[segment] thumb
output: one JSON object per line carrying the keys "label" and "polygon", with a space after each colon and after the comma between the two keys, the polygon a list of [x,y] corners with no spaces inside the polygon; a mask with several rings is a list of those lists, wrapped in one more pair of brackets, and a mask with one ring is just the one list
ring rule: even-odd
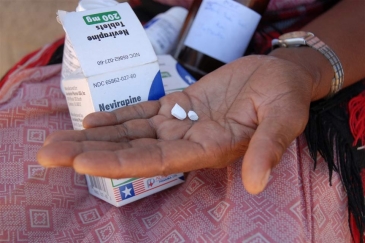
{"label": "thumb", "polygon": [[250,194],[257,194],[263,191],[267,184],[272,168],[279,163],[282,156],[290,144],[300,133],[295,131],[295,127],[291,128],[277,120],[276,118],[272,119],[266,119],[261,122],[253,136],[243,159],[242,170],[242,181],[245,188]]}

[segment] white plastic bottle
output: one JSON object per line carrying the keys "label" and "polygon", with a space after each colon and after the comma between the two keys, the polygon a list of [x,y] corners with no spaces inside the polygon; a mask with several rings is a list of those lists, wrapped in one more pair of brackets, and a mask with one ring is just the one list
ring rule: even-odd
{"label": "white plastic bottle", "polygon": [[169,54],[173,51],[177,44],[178,38],[184,22],[188,12],[188,10],[182,7],[172,7],[167,11],[163,13],[157,15],[151,20],[144,25],[145,30],[147,35],[150,40],[153,47],[157,55],[165,54]]}
{"label": "white plastic bottle", "polygon": [[[79,60],[78,60],[71,43],[66,34],[64,46],[62,65],[61,78],[61,89],[64,94],[64,91],[62,85],[62,80],[66,78],[72,74],[75,74],[82,71],[81,70]],[[114,6],[118,4],[118,2],[114,0],[80,0],[76,9],[77,12],[94,9],[105,7]]]}

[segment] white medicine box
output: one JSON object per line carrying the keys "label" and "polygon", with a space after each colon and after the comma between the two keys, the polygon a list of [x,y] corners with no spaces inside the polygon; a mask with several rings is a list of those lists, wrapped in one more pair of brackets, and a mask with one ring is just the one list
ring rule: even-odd
{"label": "white medicine box", "polygon": [[[83,130],[82,121],[86,115],[98,111],[111,111],[118,108],[149,100],[156,100],[165,95],[165,90],[157,57],[145,32],[143,27],[128,3],[120,3],[115,6],[79,12],[70,12],[58,11],[58,17],[66,33],[68,45],[72,50],[72,57],[79,67],[63,76],[61,85],[65,94],[74,130]],[[138,178],[112,179],[90,176],[86,176],[89,192],[93,195],[106,201],[116,206],[121,206],[155,193],[178,184],[184,181],[183,172],[164,177],[160,176],[149,178]],[[185,81],[183,86],[187,86]]]}

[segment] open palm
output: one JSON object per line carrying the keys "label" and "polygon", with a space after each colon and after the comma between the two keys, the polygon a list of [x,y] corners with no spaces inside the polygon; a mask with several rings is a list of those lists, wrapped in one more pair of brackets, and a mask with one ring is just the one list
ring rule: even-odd
{"label": "open palm", "polygon": [[[311,76],[300,66],[283,60],[267,56],[249,56],[240,59],[209,74],[182,92],[178,92],[167,95],[158,101],[145,102],[119,109],[109,113],[101,112],[90,114],[84,120],[85,131],[59,131],[48,137],[43,148],[38,152],[38,161],[45,166],[73,166],[78,173],[114,178],[145,177],[190,171],[203,168],[215,168],[224,167],[243,156],[242,179],[247,190],[252,193],[258,193],[264,189],[272,167],[278,163],[289,144],[303,131],[307,122],[312,86]],[[177,103],[187,112],[192,109],[200,116],[196,122],[187,118],[181,121],[171,116],[171,109]]]}

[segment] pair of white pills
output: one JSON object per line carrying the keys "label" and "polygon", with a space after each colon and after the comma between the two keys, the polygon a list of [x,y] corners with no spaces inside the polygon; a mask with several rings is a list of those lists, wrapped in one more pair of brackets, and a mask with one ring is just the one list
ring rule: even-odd
{"label": "pair of white pills", "polygon": [[193,121],[194,121],[198,120],[198,116],[194,111],[190,110],[187,114],[183,108],[176,103],[174,107],[172,108],[171,113],[174,117],[180,120],[184,120],[187,116]]}

